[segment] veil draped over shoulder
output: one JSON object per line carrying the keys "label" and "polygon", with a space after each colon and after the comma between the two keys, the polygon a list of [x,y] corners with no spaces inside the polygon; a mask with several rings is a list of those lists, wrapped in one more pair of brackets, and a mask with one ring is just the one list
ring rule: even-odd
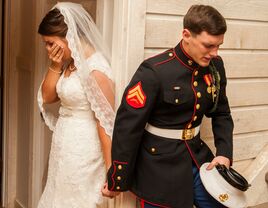
{"label": "veil draped over shoulder", "polygon": [[[113,127],[115,115],[114,108],[114,86],[111,67],[110,66],[110,57],[108,48],[104,44],[102,37],[90,15],[85,10],[81,5],[68,2],[61,2],[52,7],[58,9],[64,17],[64,20],[67,25],[68,29],[66,37],[71,53],[75,65],[84,91],[85,92],[92,111],[94,112],[95,116],[99,121],[101,126],[104,128],[107,135],[112,136]],[[38,101],[39,107],[45,122],[50,130],[54,131],[57,120],[57,116],[44,107],[43,103],[41,86],[38,92]]]}

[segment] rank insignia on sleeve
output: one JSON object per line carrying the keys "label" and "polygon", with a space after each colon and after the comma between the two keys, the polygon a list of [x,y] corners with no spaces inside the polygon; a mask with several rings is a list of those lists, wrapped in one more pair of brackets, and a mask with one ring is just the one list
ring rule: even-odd
{"label": "rank insignia on sleeve", "polygon": [[127,94],[126,96],[126,100],[128,104],[134,108],[141,108],[145,106],[146,100],[146,96],[142,89],[141,82],[138,82],[135,86],[129,89]]}

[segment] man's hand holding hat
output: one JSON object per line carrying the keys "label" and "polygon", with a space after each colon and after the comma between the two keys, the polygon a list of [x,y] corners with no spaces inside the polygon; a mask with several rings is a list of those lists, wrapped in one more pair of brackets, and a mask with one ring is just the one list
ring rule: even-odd
{"label": "man's hand holding hat", "polygon": [[222,156],[216,156],[210,163],[207,168],[207,170],[210,170],[218,164],[225,165],[228,169],[230,166],[230,162],[229,158]]}

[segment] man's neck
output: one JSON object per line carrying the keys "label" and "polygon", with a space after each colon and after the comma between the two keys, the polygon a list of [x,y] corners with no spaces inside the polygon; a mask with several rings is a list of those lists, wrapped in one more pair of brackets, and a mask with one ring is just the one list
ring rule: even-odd
{"label": "man's neck", "polygon": [[191,54],[191,53],[188,46],[186,42],[182,39],[182,46],[184,51],[191,57],[192,57]]}

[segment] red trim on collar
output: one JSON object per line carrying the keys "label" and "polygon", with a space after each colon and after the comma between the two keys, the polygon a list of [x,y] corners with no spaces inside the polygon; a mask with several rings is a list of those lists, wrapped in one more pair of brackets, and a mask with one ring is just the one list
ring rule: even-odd
{"label": "red trim on collar", "polygon": [[193,70],[195,69],[185,64],[177,55],[175,51],[175,49],[173,49],[173,51],[175,55],[175,56],[181,64],[182,64],[186,67],[191,70]]}
{"label": "red trim on collar", "polygon": [[165,63],[170,61],[171,60],[175,58],[174,53],[175,52],[171,52],[173,53],[173,56],[168,59],[158,63],[154,64],[154,66],[157,66]]}
{"label": "red trim on collar", "polygon": [[161,53],[156,54],[152,56],[145,59],[146,60],[153,58],[158,56],[172,51],[172,49],[170,49]]}
{"label": "red trim on collar", "polygon": [[182,51],[187,57],[193,61],[192,57],[184,50],[182,43],[182,40],[180,43],[180,47]]}

